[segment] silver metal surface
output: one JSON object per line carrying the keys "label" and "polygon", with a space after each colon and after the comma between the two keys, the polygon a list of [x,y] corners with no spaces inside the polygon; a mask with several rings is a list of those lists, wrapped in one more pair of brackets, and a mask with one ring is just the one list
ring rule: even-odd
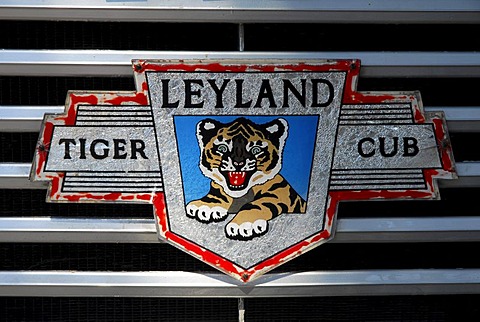
{"label": "silver metal surface", "polygon": [[[28,132],[39,131],[44,113],[50,113],[59,114],[64,112],[64,106],[12,106],[4,105],[0,107],[0,132]],[[464,107],[460,106],[442,107],[424,107],[425,112],[440,111],[444,111],[448,129],[450,133],[459,132],[480,132],[480,106],[472,106]]]}
{"label": "silver metal surface", "polygon": [[[345,72],[263,72],[259,73],[247,72],[208,72],[202,73],[170,72],[149,72],[146,77],[149,85],[150,100],[154,116],[161,163],[168,217],[169,230],[213,253],[242,267],[249,268],[309,238],[322,230],[326,230],[325,215],[322,211],[326,207],[328,188],[328,170],[332,162],[336,128],[345,78]],[[318,131],[314,143],[315,148],[313,153],[312,167],[309,172],[310,182],[307,199],[309,207],[302,215],[279,216],[269,221],[269,231],[263,235],[247,241],[239,241],[225,236],[226,224],[231,221],[234,215],[225,220],[206,224],[188,217],[185,210],[188,201],[184,199],[185,193],[180,187],[187,185],[185,177],[180,170],[180,153],[174,153],[180,150],[175,134],[174,123],[171,116],[195,116],[202,115],[206,118],[225,115],[238,117],[271,116],[275,118],[301,116],[306,114],[318,116],[318,123],[313,130]],[[214,91],[205,86],[198,100],[204,102],[203,108],[183,108],[185,93],[181,84],[184,79],[202,80],[202,84],[208,84],[208,79],[240,79],[244,82],[243,101],[257,98],[259,86],[264,78],[270,81],[272,93],[277,105],[281,106],[283,79],[289,79],[295,84],[301,79],[319,79],[328,81],[332,86],[333,101],[321,109],[308,109],[291,101],[290,108],[281,109],[269,108],[265,101],[263,108],[253,108],[239,112],[239,108],[234,106],[236,92],[233,84],[225,88],[222,96],[225,106],[215,109],[216,100]],[[173,103],[178,100],[180,104],[178,108],[163,108],[164,98],[161,79],[171,79],[169,98]],[[319,102],[328,100],[321,95],[329,95],[324,89],[319,92]],[[307,95],[305,106],[312,106],[313,96]],[[198,168],[200,153],[191,164]],[[289,128],[288,136],[293,136],[293,131]],[[279,152],[279,159],[286,158]],[[195,128],[193,128],[193,138],[195,141]],[[303,132],[304,138],[309,134]],[[190,133],[183,133],[186,137]]]}
{"label": "silver metal surface", "polygon": [[445,117],[447,121],[447,125],[449,133],[460,132],[480,132],[480,106],[470,106],[466,107],[460,106],[456,106],[450,107],[423,107],[426,112],[442,111],[445,113]]}
{"label": "silver metal surface", "polygon": [[367,23],[479,23],[480,8],[476,0],[417,0],[403,1],[401,7],[397,2],[364,0],[324,1],[293,0],[279,1],[272,0],[260,1],[249,0],[235,1],[220,0],[214,1],[195,1],[181,0],[161,1],[157,0],[149,1],[114,1],[86,0],[81,2],[69,0],[65,1],[59,0],[38,1],[30,0],[2,0],[0,4],[0,19],[31,20],[82,20],[105,21],[153,21],[176,22],[258,22]]}
{"label": "silver metal surface", "polygon": [[245,42],[244,25],[245,24],[241,23],[238,26],[238,49],[240,52],[244,52]]}
{"label": "silver metal surface", "polygon": [[48,182],[31,182],[29,179],[31,164],[25,163],[0,163],[0,188],[13,189],[24,189],[29,187],[29,189],[47,189],[48,185]]}
{"label": "silver metal surface", "polygon": [[[122,297],[276,297],[381,295],[480,294],[480,269],[428,269],[424,270],[390,270],[344,271],[268,274],[249,284],[243,284],[221,274],[203,274],[183,272],[75,272],[29,271],[0,272],[0,296],[99,296]],[[313,1],[305,0],[265,1],[243,0],[233,2],[225,0],[205,1],[178,0],[166,1],[155,0],[128,2],[97,0],[74,1],[70,0],[0,0],[0,19],[13,20],[145,21],[255,23],[260,22],[341,23],[480,24],[480,0],[409,0],[401,2],[377,0]],[[131,59],[186,58],[225,58],[240,57],[317,58],[360,58],[362,63],[361,77],[408,77],[431,78],[480,77],[480,54],[475,52],[400,52],[248,53],[217,53],[49,50],[1,50],[0,55],[0,76],[119,76],[132,77]],[[36,217],[32,218],[10,217],[0,219],[0,242],[158,242],[153,220],[87,219]],[[455,212],[448,217],[423,218],[420,211],[412,218],[373,218],[339,219],[334,242],[437,242],[480,241],[480,216],[459,218]],[[14,107],[0,107],[0,132],[34,132],[39,130],[43,112],[27,106],[25,112]],[[459,107],[431,107],[424,110],[443,110],[446,115],[449,132],[480,132],[480,106]],[[0,188],[47,189],[44,182],[29,182],[30,164],[16,163],[0,164]],[[441,187],[457,188],[480,187],[480,162],[463,162],[456,164],[459,180],[438,180]],[[63,107],[40,107],[57,114],[63,111]]]}
{"label": "silver metal surface", "polygon": [[132,59],[169,59],[173,60],[188,59],[211,59],[215,60],[228,59],[298,59],[302,60],[317,59],[360,59],[362,65],[360,77],[480,77],[480,53],[476,52],[244,52],[199,52],[177,51],[125,51],[103,50],[1,50],[0,55],[0,75],[39,76],[131,76],[133,85],[133,73],[131,63]]}
{"label": "silver metal surface", "polygon": [[[153,219],[115,219],[113,214],[111,219],[52,217],[21,217],[17,217],[0,217],[0,242],[57,243],[71,242],[78,243],[158,243],[159,241]],[[429,217],[423,218],[418,213],[418,217],[382,218],[347,218],[338,220],[336,235],[330,243],[355,243],[418,242],[453,242],[480,241],[480,217],[465,217],[452,215],[448,217]]]}
{"label": "silver metal surface", "polygon": [[52,217],[10,217],[0,218],[0,242],[84,242],[88,243],[95,242],[102,242],[142,243],[159,242],[153,218],[151,220],[145,219],[114,219],[116,214],[112,213],[112,219],[103,219],[89,218],[87,219],[67,217],[58,218]]}
{"label": "silver metal surface", "polygon": [[[441,165],[437,150],[433,126],[430,124],[412,124],[408,125],[400,124],[389,124],[371,125],[339,126],[337,137],[336,153],[332,169],[404,169],[439,168]],[[359,139],[370,135],[382,136],[390,138],[395,136],[404,137],[411,135],[418,139],[420,152],[415,157],[405,158],[399,153],[388,158],[383,157],[378,153],[369,158],[362,158],[358,153]],[[384,145],[391,144],[385,149],[392,149],[392,139]],[[366,149],[375,149],[370,146]]]}
{"label": "silver metal surface", "polygon": [[[480,162],[457,162],[455,164],[459,178],[455,180],[439,180],[439,187],[446,188],[465,188],[480,187]],[[455,183],[452,181],[456,181]]]}
{"label": "silver metal surface", "polygon": [[[109,171],[116,171],[122,174],[132,172],[140,172],[151,173],[161,171],[157,154],[153,128],[149,127],[105,126],[99,126],[95,126],[73,127],[74,126],[57,127],[53,133],[49,150],[48,159],[45,166],[45,171],[83,172],[92,171],[105,174]],[[121,138],[125,140],[124,151],[124,155],[133,153],[135,157],[129,155],[123,159],[115,159],[113,162],[113,140],[117,138]],[[144,147],[144,154],[146,158],[138,157],[131,150],[129,139],[145,140]],[[109,156],[102,159],[91,157],[89,150],[93,150],[94,145],[90,145],[92,141],[98,139],[104,139],[106,143],[97,145],[97,153]],[[89,135],[84,148],[86,156],[82,160],[78,139],[86,136]],[[77,143],[69,147],[68,152],[69,158],[65,158],[67,148],[58,142],[66,138],[73,140]],[[148,176],[142,173],[141,176]]]}
{"label": "silver metal surface", "polygon": [[42,121],[45,113],[63,113],[64,109],[64,106],[11,106],[5,105],[0,107],[0,132],[35,132],[40,131]]}
{"label": "silver metal surface", "polygon": [[164,272],[109,272],[41,271],[0,271],[0,296],[19,296],[100,297],[104,296],[133,297],[234,298],[332,296],[422,295],[480,294],[480,269],[409,269],[407,270],[378,270],[318,271],[298,273],[280,273],[263,275],[253,282],[242,284],[222,274],[162,271]]}

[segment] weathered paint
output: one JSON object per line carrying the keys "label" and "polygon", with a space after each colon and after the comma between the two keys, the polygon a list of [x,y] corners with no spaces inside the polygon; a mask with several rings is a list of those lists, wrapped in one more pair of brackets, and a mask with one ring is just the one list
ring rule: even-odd
{"label": "weathered paint", "polygon": [[274,62],[273,64],[243,61],[237,63],[200,61],[194,62],[177,62],[167,61],[162,63],[140,60],[132,62],[139,92],[97,93],[69,92],[65,114],[46,117],[39,141],[48,146],[51,142],[54,126],[61,125],[75,126],[78,105],[104,105],[119,106],[123,104],[145,106],[149,104],[149,90],[145,76],[146,72],[186,71],[235,72],[314,71],[320,72],[339,71],[347,72],[342,100],[342,104],[371,104],[403,102],[410,102],[414,112],[414,120],[416,124],[432,123],[434,127],[438,150],[441,157],[442,169],[422,169],[427,189],[417,190],[359,190],[329,191],[325,213],[324,229],[303,240],[246,269],[192,241],[172,232],[170,227],[165,198],[165,194],[161,192],[149,193],[68,193],[60,192],[65,173],[49,174],[43,172],[48,152],[37,147],[32,174],[32,180],[51,180],[48,201],[87,202],[147,202],[153,204],[154,213],[158,230],[160,236],[174,245],[214,267],[244,282],[250,281],[270,270],[331,239],[335,229],[335,219],[339,202],[347,200],[427,199],[438,198],[435,178],[452,178],[456,176],[452,153],[444,120],[437,115],[426,117],[422,110],[419,93],[364,93],[356,91],[356,85],[360,72],[360,60],[346,60],[324,61],[319,66],[308,62],[288,63]]}

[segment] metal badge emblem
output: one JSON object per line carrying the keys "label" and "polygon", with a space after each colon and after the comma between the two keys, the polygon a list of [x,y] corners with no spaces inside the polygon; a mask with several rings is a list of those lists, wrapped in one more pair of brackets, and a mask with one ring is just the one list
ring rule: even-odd
{"label": "metal badge emblem", "polygon": [[51,180],[46,201],[63,202],[152,202],[159,237],[239,280],[247,282],[317,246],[333,238],[338,203],[343,200],[440,198],[435,179],[457,178],[443,113],[424,113],[419,93],[363,93],[355,91],[360,69],[359,60],[291,62],[225,61],[208,62],[192,61],[139,61],[133,62],[137,92],[72,92],[68,94],[65,114],[46,115],[39,139],[50,147],[35,154],[31,175],[31,180]]}

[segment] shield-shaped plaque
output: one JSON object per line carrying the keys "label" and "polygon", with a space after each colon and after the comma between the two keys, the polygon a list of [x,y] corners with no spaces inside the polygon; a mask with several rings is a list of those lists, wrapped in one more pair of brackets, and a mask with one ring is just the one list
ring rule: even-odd
{"label": "shield-shaped plaque", "polygon": [[439,198],[435,178],[456,178],[445,122],[442,113],[424,113],[419,93],[362,93],[355,91],[361,63],[357,60],[275,61],[271,62],[247,61],[133,61],[137,91],[133,93],[69,93],[65,114],[46,115],[39,140],[50,149],[36,154],[31,176],[32,180],[51,180],[47,201],[149,202],[153,204],[159,237],[237,279],[246,282],[333,238],[338,203],[343,200],[364,200],[398,198]]}

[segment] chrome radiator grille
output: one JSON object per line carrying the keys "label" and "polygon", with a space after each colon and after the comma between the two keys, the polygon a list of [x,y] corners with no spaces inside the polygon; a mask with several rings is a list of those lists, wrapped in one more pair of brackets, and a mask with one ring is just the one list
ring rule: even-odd
{"label": "chrome radiator grille", "polygon": [[[480,189],[480,102],[478,95],[480,80],[480,3],[476,1],[412,1],[403,9],[384,3],[369,4],[365,1],[349,1],[340,6],[335,0],[312,4],[308,1],[267,1],[263,3],[216,1],[172,1],[167,4],[137,1],[125,3],[93,0],[80,4],[70,1],[50,1],[46,4],[25,1],[0,1],[0,28],[5,31],[0,40],[0,312],[0,320],[17,321],[301,321],[443,321],[456,320],[460,311],[474,321],[479,319],[480,269],[480,216],[478,204]],[[445,111],[459,180],[440,181],[441,201],[391,201],[345,202],[339,206],[339,222],[335,239],[274,270],[250,286],[242,286],[203,263],[158,240],[150,205],[100,204],[45,204],[46,185],[29,181],[28,177],[43,114],[63,112],[67,90],[134,90],[131,58],[237,58],[359,58],[362,62],[358,91],[420,91],[425,109]]]}

